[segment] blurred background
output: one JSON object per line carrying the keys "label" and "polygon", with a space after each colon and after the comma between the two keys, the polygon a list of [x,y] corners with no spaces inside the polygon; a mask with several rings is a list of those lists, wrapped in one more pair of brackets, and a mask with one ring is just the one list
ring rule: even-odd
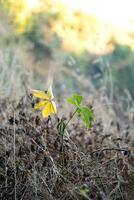
{"label": "blurred background", "polygon": [[[85,92],[86,95],[93,94],[94,96],[108,99],[108,102],[115,102],[122,105],[120,109],[124,110],[128,109],[133,112],[134,84],[134,25],[133,0],[118,1],[112,0],[72,0],[0,0],[0,92],[1,96],[12,96],[13,98],[22,96],[30,88],[38,89],[42,90],[46,89],[49,84],[53,82],[54,91],[57,95],[61,96],[65,94],[69,95],[74,92]],[[113,108],[118,111],[116,107]]]}

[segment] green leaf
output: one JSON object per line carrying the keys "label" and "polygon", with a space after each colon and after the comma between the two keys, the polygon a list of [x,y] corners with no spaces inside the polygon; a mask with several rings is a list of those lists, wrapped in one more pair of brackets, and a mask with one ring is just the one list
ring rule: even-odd
{"label": "green leaf", "polygon": [[87,128],[90,128],[91,122],[94,120],[92,111],[87,107],[85,106],[86,107],[82,107],[81,110],[83,117],[83,119],[85,123]]}
{"label": "green leaf", "polygon": [[74,94],[73,98],[77,103],[77,105],[80,105],[83,99],[84,99],[83,96],[76,94]]}
{"label": "green leaf", "polygon": [[79,106],[81,103],[83,99],[84,98],[80,95],[76,94],[74,94],[72,98],[68,98],[67,101],[68,103],[73,105],[77,107],[79,107]]}
{"label": "green leaf", "polygon": [[67,102],[70,104],[77,106],[75,100],[73,98],[69,98],[68,100],[67,98]]}
{"label": "green leaf", "polygon": [[88,115],[90,119],[90,120],[94,120],[93,114],[90,108],[86,106],[82,107],[84,113],[85,111]]}

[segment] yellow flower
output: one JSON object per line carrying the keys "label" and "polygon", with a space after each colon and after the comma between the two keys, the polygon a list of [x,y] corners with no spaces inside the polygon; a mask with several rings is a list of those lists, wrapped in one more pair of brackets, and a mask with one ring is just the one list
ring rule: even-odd
{"label": "yellow flower", "polygon": [[34,108],[37,109],[43,108],[42,109],[42,115],[45,119],[46,118],[52,114],[58,113],[57,112],[56,105],[54,101],[53,100],[54,98],[52,90],[52,87],[50,86],[47,92],[45,92],[37,90],[32,90],[32,95],[38,98],[42,99],[39,103],[35,104]]}

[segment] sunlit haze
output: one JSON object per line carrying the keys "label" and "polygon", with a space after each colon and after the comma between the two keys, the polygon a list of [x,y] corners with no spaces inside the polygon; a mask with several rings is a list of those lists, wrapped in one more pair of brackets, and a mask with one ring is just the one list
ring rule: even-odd
{"label": "sunlit haze", "polygon": [[[50,4],[54,5],[61,9],[62,13],[60,22],[59,20],[52,26],[55,32],[62,38],[64,46],[69,49],[73,49],[86,48],[87,50],[96,51],[96,49],[102,53],[102,48],[105,53],[105,47],[109,40],[109,38],[113,38],[119,43],[123,45],[129,45],[134,49],[133,41],[134,25],[134,14],[133,10],[134,6],[134,0],[77,0],[52,0]],[[96,19],[88,28],[88,21],[87,17],[85,21],[88,30],[86,35],[86,30],[82,43],[78,42],[76,38],[77,33],[71,29],[67,30],[67,26],[63,28],[66,23],[75,24],[77,20],[72,20],[76,17],[66,10],[73,11],[79,11],[84,13]],[[25,4],[25,8],[24,8],[23,12],[18,14],[18,21],[23,25],[29,15],[34,11],[38,10],[47,4],[44,3],[49,1],[35,0],[24,0]],[[69,41],[76,41],[76,47]],[[92,34],[94,39],[89,38],[89,30],[91,36]],[[91,26],[93,26],[95,30],[90,30]],[[60,8],[60,3],[64,5],[64,6]],[[93,40],[95,40],[96,44],[94,44]],[[67,31],[70,31],[68,35]],[[112,49],[109,47],[110,51]],[[84,27],[83,30],[84,33]]]}
{"label": "sunlit haze", "polygon": [[25,1],[27,9],[31,10],[37,7],[38,7],[38,6],[40,2],[40,0],[27,0]]}
{"label": "sunlit haze", "polygon": [[123,0],[125,1],[119,0],[118,1],[116,0],[79,0],[61,0],[64,2],[71,8],[74,9],[78,9],[87,13],[95,15],[99,17],[103,20],[116,22],[117,21],[122,21],[128,19],[134,19],[134,11],[133,13],[134,1],[132,0]]}
{"label": "sunlit haze", "polygon": [[[71,9],[81,11],[93,16],[98,17],[96,18],[100,21],[101,27],[101,32],[105,38],[105,34],[107,28],[104,26],[109,26],[109,28],[108,28],[113,35],[117,38],[118,42],[122,43],[123,44],[127,44],[133,46],[131,38],[126,34],[133,33],[134,33],[134,10],[133,12],[134,4],[134,0],[86,0],[60,0],[63,2]],[[102,38],[101,42],[104,39],[104,38]]]}
{"label": "sunlit haze", "polygon": [[[108,23],[109,22],[120,27],[129,29],[133,29],[134,23],[134,14],[133,10],[134,6],[134,1],[132,0],[108,0],[56,0],[53,2],[61,2],[71,9],[75,10],[79,10],[91,15],[98,17],[100,21],[101,20]],[[26,4],[27,10],[31,10],[39,6],[39,5],[41,1],[39,0],[26,0]]]}

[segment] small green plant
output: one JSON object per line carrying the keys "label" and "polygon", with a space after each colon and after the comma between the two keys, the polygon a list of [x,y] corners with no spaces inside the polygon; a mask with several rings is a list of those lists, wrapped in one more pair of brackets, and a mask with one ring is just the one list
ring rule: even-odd
{"label": "small green plant", "polygon": [[89,127],[90,129],[91,123],[92,122],[94,118],[93,119],[93,114],[90,108],[86,106],[82,105],[82,101],[84,100],[83,96],[76,94],[74,94],[72,98],[67,99],[67,102],[70,104],[74,105],[76,109],[75,108],[75,113],[76,113],[80,114],[83,118],[83,121],[88,129]]}
{"label": "small green plant", "polygon": [[[94,119],[93,114],[90,108],[82,104],[82,102],[84,99],[84,97],[80,95],[76,94],[74,94],[72,98],[68,98],[67,101],[70,104],[74,106],[74,108],[75,108],[73,113],[67,121],[65,121],[62,119],[60,119],[57,125],[57,129],[61,138],[61,145],[62,163],[61,162],[62,169],[62,173],[64,169],[64,137],[65,131],[68,125],[74,116],[77,114],[81,116],[82,116],[84,124],[86,125],[86,128],[90,128],[91,124],[91,123]],[[54,98],[51,86],[50,87],[47,92],[40,91],[36,90],[32,90],[32,94],[37,98],[42,99],[38,104],[36,104],[34,108],[36,109],[41,108],[42,110],[42,115],[45,119],[46,118],[52,114],[56,114],[57,112],[56,105],[54,101],[53,100]]]}
{"label": "small green plant", "polygon": [[84,197],[85,199],[89,199],[88,195],[91,190],[85,183],[84,185],[82,185],[79,189],[80,195]]}
{"label": "small green plant", "polygon": [[64,137],[65,131],[69,123],[75,115],[76,114],[78,114],[82,116],[83,117],[83,121],[88,129],[89,127],[90,129],[91,123],[94,119],[93,114],[90,108],[86,106],[82,105],[82,101],[84,100],[83,96],[76,94],[74,94],[72,98],[68,98],[67,101],[70,105],[71,103],[75,108],[75,109],[72,115],[68,120],[66,123],[62,120],[60,120],[59,124],[58,122],[57,128],[61,137],[61,142],[62,140],[61,144],[62,160],[62,169],[64,169]]}

